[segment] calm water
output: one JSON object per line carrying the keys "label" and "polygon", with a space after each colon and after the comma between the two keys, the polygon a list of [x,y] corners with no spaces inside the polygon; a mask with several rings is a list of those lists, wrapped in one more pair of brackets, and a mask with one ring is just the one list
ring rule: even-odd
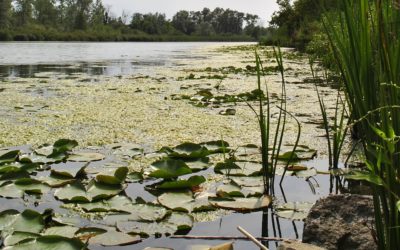
{"label": "calm water", "polygon": [[190,42],[186,43],[178,42],[137,42],[115,43],[73,42],[66,43],[64,42],[4,42],[0,44],[0,77],[31,77],[40,72],[57,72],[66,74],[81,73],[86,73],[92,75],[106,75],[110,76],[123,75],[149,71],[150,66],[162,66],[171,67],[175,65],[174,60],[182,58],[205,59],[205,56],[195,56],[190,52],[201,47],[219,44],[234,44],[232,43],[198,42]]}

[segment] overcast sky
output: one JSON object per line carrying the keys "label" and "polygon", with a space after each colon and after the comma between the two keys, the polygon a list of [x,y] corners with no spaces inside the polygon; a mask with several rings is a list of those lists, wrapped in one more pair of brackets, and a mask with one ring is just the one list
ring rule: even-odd
{"label": "overcast sky", "polygon": [[216,7],[228,8],[246,13],[257,14],[264,22],[269,21],[271,15],[278,7],[275,0],[103,0],[104,5],[111,6],[111,11],[115,14],[119,16],[122,12],[124,10],[131,14],[135,12],[143,13],[156,12],[165,13],[169,19],[179,10],[201,10],[205,7],[212,9]]}

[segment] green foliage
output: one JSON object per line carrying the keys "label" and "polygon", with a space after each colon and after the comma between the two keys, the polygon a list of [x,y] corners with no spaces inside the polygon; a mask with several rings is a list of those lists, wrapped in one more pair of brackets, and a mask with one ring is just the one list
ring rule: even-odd
{"label": "green foliage", "polygon": [[213,11],[206,8],[201,11],[180,11],[170,21],[163,13],[149,13],[145,14],[135,13],[130,17],[125,11],[118,17],[112,16],[100,0],[0,0],[0,40],[33,41],[153,41],[251,41],[263,33],[263,28],[257,26],[258,16],[231,10],[218,8]]}
{"label": "green foliage", "polygon": [[341,9],[341,3],[337,0],[298,0],[294,1],[284,0],[278,0],[279,10],[274,13],[270,22],[270,32],[269,37],[262,39],[263,43],[272,44],[278,44],[282,46],[287,46],[294,47],[300,50],[305,50],[308,43],[314,39],[314,35],[322,32],[321,20],[322,14],[333,12],[336,12]]}
{"label": "green foliage", "polygon": [[398,73],[400,69],[400,14],[397,2],[388,0],[378,0],[374,1],[364,0],[357,1],[343,0],[344,8],[342,13],[338,16],[339,22],[327,16],[323,21],[344,82],[344,88],[353,124],[358,130],[357,134],[361,140],[364,148],[368,172],[350,177],[365,180],[371,183],[373,189],[375,212],[376,230],[379,249],[397,249],[400,244],[400,215],[397,205],[400,195],[399,185],[400,147],[399,138],[400,132],[400,108],[399,104],[400,96],[400,77]]}

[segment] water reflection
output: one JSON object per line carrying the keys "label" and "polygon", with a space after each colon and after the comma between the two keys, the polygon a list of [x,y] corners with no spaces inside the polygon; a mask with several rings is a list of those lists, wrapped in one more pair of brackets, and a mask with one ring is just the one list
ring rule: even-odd
{"label": "water reflection", "polygon": [[[72,77],[75,74],[79,74],[81,73],[94,76],[99,75],[112,76],[129,75],[147,70],[148,70],[149,66],[164,66],[168,63],[164,60],[158,60],[156,61],[122,61],[90,62],[85,62],[70,64],[64,64],[60,65],[52,64],[26,65],[0,65],[0,77],[18,77],[29,78],[33,77],[38,78],[49,78],[56,77],[59,75],[68,75]],[[38,74],[43,72],[51,73],[53,74]]]}

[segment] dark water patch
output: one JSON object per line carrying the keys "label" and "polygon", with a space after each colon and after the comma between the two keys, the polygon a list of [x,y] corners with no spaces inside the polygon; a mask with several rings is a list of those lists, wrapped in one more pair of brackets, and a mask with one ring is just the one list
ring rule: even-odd
{"label": "dark water patch", "polygon": [[[70,64],[45,64],[23,65],[0,65],[0,77],[9,77],[13,78],[16,77],[29,78],[52,79],[74,79],[79,77],[73,74],[86,74],[92,76],[97,76],[101,75],[108,76],[116,76],[129,75],[145,71],[150,67],[155,66],[162,66],[166,65],[166,61],[162,60],[146,61],[127,61],[123,60],[121,61],[116,61],[94,62],[93,63],[87,62],[81,62]],[[38,74],[45,72],[48,74]]]}

